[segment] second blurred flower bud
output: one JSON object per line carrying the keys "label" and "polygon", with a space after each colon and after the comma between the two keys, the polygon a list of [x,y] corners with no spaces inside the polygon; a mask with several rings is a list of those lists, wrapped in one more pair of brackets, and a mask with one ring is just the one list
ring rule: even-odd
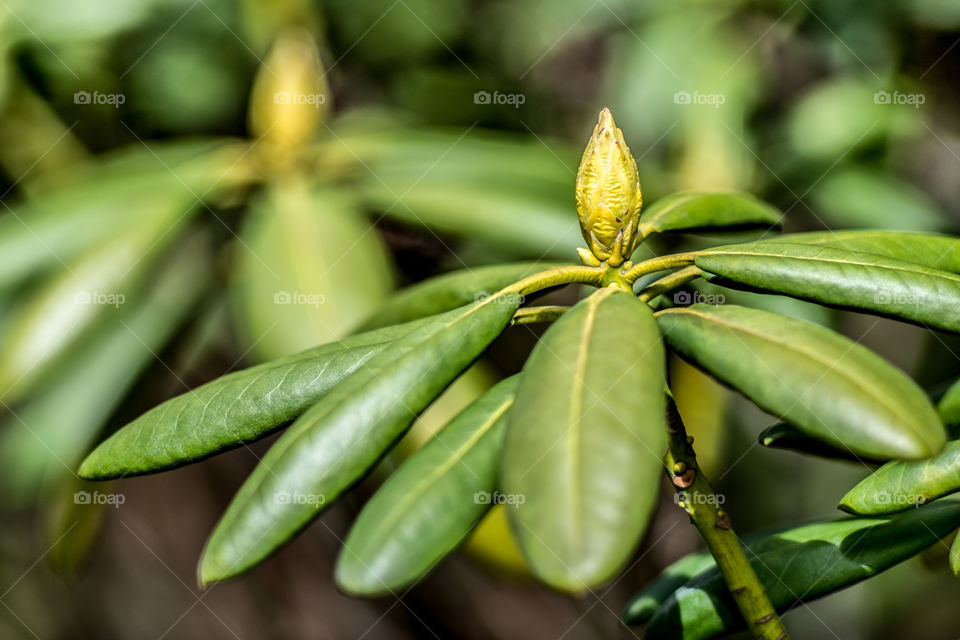
{"label": "second blurred flower bud", "polygon": [[610,110],[603,108],[581,160],[577,178],[576,203],[581,230],[593,255],[612,266],[617,267],[630,257],[638,242],[637,231],[642,200],[637,167],[620,129],[616,127]]}
{"label": "second blurred flower bud", "polygon": [[326,115],[329,105],[329,90],[314,38],[307,30],[292,28],[279,33],[254,83],[250,109],[250,127],[252,135],[262,142],[268,163],[275,166],[287,164],[298,156],[297,151],[309,142]]}

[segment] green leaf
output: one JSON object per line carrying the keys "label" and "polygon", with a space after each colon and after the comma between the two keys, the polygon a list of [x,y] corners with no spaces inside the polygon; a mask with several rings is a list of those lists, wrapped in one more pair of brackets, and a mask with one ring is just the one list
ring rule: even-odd
{"label": "green leaf", "polygon": [[459,414],[423,448],[406,461],[386,482],[364,508],[352,528],[338,559],[336,573],[338,586],[346,592],[358,595],[383,595],[397,592],[418,580],[461,544],[490,506],[495,486],[507,411],[512,404],[518,378],[514,376],[496,385]]}
{"label": "green leaf", "polygon": [[[938,503],[897,516],[863,519],[853,518],[814,523],[768,535],[748,545],[747,556],[777,611],[786,612],[800,602],[808,602],[873,576],[918,553],[960,526],[960,503]],[[703,640],[744,628],[743,621],[719,571],[714,567],[700,574],[675,591],[660,607],[647,625],[645,638]],[[626,618],[627,624],[635,624],[634,619]]]}
{"label": "green leaf", "polygon": [[853,230],[849,231],[829,231],[789,234],[776,237],[775,243],[794,243],[829,247],[835,249],[878,255],[953,273],[960,273],[960,239],[946,235],[930,233],[916,233],[878,230]]}
{"label": "green leaf", "polygon": [[336,167],[359,163],[357,189],[365,203],[403,222],[442,233],[495,245],[498,250],[520,255],[569,257],[582,242],[575,216],[570,217],[570,183],[580,153],[560,147],[555,151],[539,140],[535,142],[518,136],[495,135],[477,130],[468,133],[406,128],[372,123],[369,118],[347,116],[336,123],[337,139],[328,143],[324,156]]}
{"label": "green leaf", "polygon": [[680,231],[690,231],[713,228],[724,228],[729,229],[779,226],[782,216],[780,211],[747,193],[737,192],[680,192],[660,199],[646,209],[641,218],[639,226],[639,234],[642,239],[653,233]]}
{"label": "green leaf", "polygon": [[841,500],[839,508],[850,513],[861,515],[872,515],[892,513],[909,509],[960,490],[960,441],[956,440],[947,443],[943,451],[933,458],[914,461],[892,461],[882,466],[855,485]]}
{"label": "green leaf", "polygon": [[361,194],[369,205],[402,222],[465,238],[484,240],[502,250],[525,255],[569,256],[583,242],[576,219],[562,202],[528,193],[504,191],[496,188],[496,184],[462,184],[427,180],[411,182],[406,178],[401,180],[370,183]]}
{"label": "green leaf", "polygon": [[630,601],[621,616],[623,620],[632,625],[646,624],[662,605],[679,588],[696,576],[717,565],[713,557],[709,552],[702,552],[689,554],[665,568],[652,583]]}
{"label": "green leaf", "polygon": [[58,368],[52,380],[5,425],[0,443],[0,481],[6,489],[6,494],[20,499],[33,499],[46,493],[74,469],[96,436],[145,368],[154,361],[209,283],[210,263],[206,237],[195,237],[190,239],[169,259],[143,296],[130,300],[120,314],[110,316],[62,367]]}
{"label": "green leaf", "polygon": [[699,304],[686,308],[675,308],[660,312],[656,318],[669,344],[679,355],[745,395],[764,410],[784,420],[813,437],[867,459],[926,458],[942,450],[946,438],[943,425],[924,393],[909,377],[870,350],[824,327],[763,311],[730,305],[715,307]]}
{"label": "green leaf", "polygon": [[949,565],[955,577],[960,577],[960,535],[957,535],[951,544],[949,552]]}
{"label": "green leaf", "polygon": [[707,250],[696,255],[695,265],[721,278],[712,281],[721,285],[727,281],[770,292],[780,293],[837,307],[855,309],[903,319],[919,324],[952,331],[960,331],[960,276],[896,259],[826,247],[764,241],[739,245],[731,245]]}
{"label": "green leaf", "polygon": [[376,231],[351,202],[336,192],[312,189],[300,182],[271,188],[253,203],[240,237],[237,292],[247,339],[260,359],[269,360],[288,355],[343,337],[380,305],[392,288],[393,279],[387,251]]}
{"label": "green leaf", "polygon": [[865,227],[924,231],[942,229],[949,220],[932,197],[893,170],[867,168],[861,162],[826,173],[818,183],[811,187],[810,198],[813,210],[827,222],[827,226],[832,229]]}
{"label": "green leaf", "polygon": [[23,398],[39,380],[51,371],[55,363],[104,317],[119,314],[128,297],[132,297],[169,244],[176,239],[190,217],[179,208],[156,212],[154,218],[142,218],[138,227],[128,230],[70,263],[35,291],[31,291],[10,319],[8,331],[3,337],[5,348],[0,354],[0,398],[8,404]]}
{"label": "green leaf", "polygon": [[937,407],[938,411],[946,425],[951,426],[955,426],[960,425],[960,381],[957,381],[950,387],[942,397]]}
{"label": "green leaf", "polygon": [[277,441],[243,485],[209,539],[200,566],[200,580],[204,584],[234,576],[256,565],[289,539],[349,487],[361,478],[406,430],[416,416],[502,332],[519,304],[519,296],[507,294],[446,313],[424,324],[371,359],[307,411]]}
{"label": "green leaf", "polygon": [[161,145],[154,149],[145,149],[141,145],[108,155],[106,161],[69,174],[66,178],[59,176],[57,181],[44,180],[38,183],[39,196],[11,205],[8,213],[0,216],[0,292],[4,291],[45,269],[56,268],[99,245],[169,211],[181,214],[198,201],[198,194],[211,198],[236,185],[240,177],[230,169],[237,161],[237,147],[216,147],[209,142]]}
{"label": "green leaf", "polygon": [[552,587],[580,593],[607,580],[623,566],[642,536],[656,500],[666,443],[665,407],[664,403],[665,357],[660,336],[649,307],[629,294],[606,287],[580,302],[549,328],[526,363],[509,420],[505,444],[502,486],[506,494],[524,502],[509,512],[521,546],[533,572]]}
{"label": "green leaf", "polygon": [[85,478],[98,480],[157,472],[191,463],[265,436],[302,414],[332,388],[398,339],[423,324],[422,321],[376,330],[319,346],[295,355],[228,374],[158,405],[115,433],[90,454],[80,467],[79,474]]}
{"label": "green leaf", "polygon": [[362,325],[366,330],[400,323],[450,310],[489,296],[509,285],[526,277],[562,264],[541,262],[523,262],[519,263],[491,265],[464,269],[441,275],[403,289],[392,296]]}
{"label": "green leaf", "polygon": [[837,447],[809,435],[787,423],[779,423],[762,431],[758,437],[759,443],[768,448],[776,449],[791,450],[820,457],[866,463],[878,462],[853,454],[849,449],[842,447]]}

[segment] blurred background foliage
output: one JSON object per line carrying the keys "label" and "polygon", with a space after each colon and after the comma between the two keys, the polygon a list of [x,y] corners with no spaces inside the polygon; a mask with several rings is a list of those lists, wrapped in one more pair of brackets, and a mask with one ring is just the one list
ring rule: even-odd
{"label": "blurred background foliage", "polygon": [[[5,0],[0,5],[0,607],[0,638],[242,637],[343,638],[632,637],[615,617],[627,598],[664,566],[699,544],[664,488],[664,505],[635,565],[610,589],[574,602],[531,585],[500,511],[492,510],[462,553],[401,598],[358,602],[335,593],[330,570],[338,542],[377,475],[279,555],[245,579],[198,593],[192,568],[206,534],[265,443],[157,478],[81,487],[71,470],[97,439],[158,402],[223,373],[337,338],[351,331],[396,288],[448,270],[513,259],[572,260],[580,239],[572,203],[575,168],[599,107],[610,105],[638,161],[646,202],[682,188],[749,190],[781,207],[789,230],[868,227],[957,232],[960,212],[959,5],[948,0],[886,0],[865,5],[812,0],[693,2],[446,0],[100,0],[96,2]],[[760,448],[755,435],[774,421],[678,360],[670,367],[678,400],[703,457],[742,532],[834,514],[836,501],[867,469]],[[785,618],[797,637],[914,638],[921,607],[924,638],[955,638],[958,621],[945,562],[913,562],[830,599],[797,609]],[[764,296],[763,306],[837,327],[916,375],[936,396],[960,371],[952,337]],[[383,465],[392,466],[501,375],[517,370],[537,334],[518,326],[428,410]],[[77,491],[123,496],[123,505],[76,504]],[[732,301],[750,294],[716,290]]]}

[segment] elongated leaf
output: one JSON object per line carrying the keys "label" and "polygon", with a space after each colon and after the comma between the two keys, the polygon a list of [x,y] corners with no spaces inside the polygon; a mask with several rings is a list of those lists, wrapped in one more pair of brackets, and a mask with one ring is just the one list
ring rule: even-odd
{"label": "elongated leaf", "polygon": [[960,276],[896,259],[820,246],[767,242],[720,247],[704,251],[696,257],[696,265],[705,271],[722,277],[713,281],[719,284],[728,281],[765,291],[780,293],[837,307],[855,309],[903,319],[919,324],[952,331],[960,331]]}
{"label": "elongated leaf", "polygon": [[98,480],[156,472],[181,466],[263,437],[299,416],[342,380],[423,322],[415,322],[372,331],[330,343],[284,358],[225,375],[155,407],[118,431],[105,441],[84,460],[79,471],[81,477]]}
{"label": "elongated leaf", "polygon": [[[579,155],[574,149],[550,147],[527,137],[475,129],[464,135],[462,130],[420,129],[396,125],[396,119],[383,119],[383,114],[353,112],[339,118],[336,123],[337,137],[326,141],[325,156],[340,165],[356,162],[358,157],[371,169],[361,174],[361,178],[376,181],[380,176],[385,180],[403,179],[411,184],[421,179],[514,189],[547,195],[569,194],[570,178],[576,171]],[[374,121],[375,114],[381,116],[379,121]]]}
{"label": "elongated leaf", "polygon": [[0,478],[8,496],[29,499],[42,495],[65,477],[69,476],[115,409],[145,368],[156,358],[208,284],[210,268],[205,237],[190,238],[167,262],[144,296],[131,300],[121,314],[110,316],[68,362],[57,370],[55,377],[40,394],[24,406],[0,433]]}
{"label": "elongated leaf", "polygon": [[869,459],[924,458],[939,452],[946,441],[943,425],[921,389],[908,376],[871,351],[824,327],[763,311],[730,305],[717,307],[699,304],[686,308],[668,309],[656,317],[669,344],[678,354],[740,392],[763,409],[822,441]]}
{"label": "elongated leaf", "polygon": [[367,330],[399,323],[443,312],[480,300],[521,279],[555,266],[562,266],[562,263],[523,262],[469,268],[438,276],[403,289],[387,300],[362,326]]}
{"label": "elongated leaf", "polygon": [[36,292],[31,294],[10,320],[9,330],[4,337],[4,348],[0,353],[0,397],[8,404],[25,396],[36,383],[53,368],[54,363],[102,318],[110,314],[118,315],[127,298],[133,295],[168,245],[176,239],[189,217],[177,208],[159,212],[153,219],[144,219],[138,227],[129,230],[71,263]]}
{"label": "elongated leaf", "polygon": [[350,532],[338,559],[336,574],[339,587],[350,593],[361,595],[380,595],[393,593],[415,582],[464,541],[471,530],[491,505],[494,493],[507,411],[513,402],[517,376],[497,384],[457,416],[431,441],[397,470],[364,508]]}
{"label": "elongated leaf", "polygon": [[878,229],[900,229],[912,231],[929,231],[943,229],[948,223],[947,215],[932,197],[894,170],[869,168],[860,163],[849,163],[825,174],[822,180],[811,187],[809,197],[812,207],[831,229],[867,227]]}
{"label": "elongated leaf", "polygon": [[823,246],[841,250],[872,254],[895,259],[953,273],[960,273],[960,239],[943,234],[902,232],[878,230],[849,230],[847,231],[829,231],[801,233],[778,236],[773,242],[782,243],[793,243]]}
{"label": "elongated leaf", "polygon": [[502,191],[489,183],[479,185],[437,182],[426,180],[412,183],[406,177],[402,180],[370,183],[361,193],[368,204],[405,223],[426,227],[437,232],[490,242],[499,249],[525,255],[569,256],[583,242],[575,217],[570,216],[562,201],[521,192]]}
{"label": "elongated leaf", "polygon": [[889,462],[870,474],[851,489],[841,500],[838,508],[851,513],[861,515],[886,514],[906,510],[960,490],[960,441],[955,440],[947,443],[941,454],[926,460]]}
{"label": "elongated leaf", "polygon": [[338,124],[338,139],[325,151],[334,163],[342,164],[356,163],[359,156],[363,163],[358,173],[358,191],[368,204],[403,222],[480,242],[493,243],[499,249],[525,257],[549,255],[567,259],[582,242],[576,220],[569,212],[570,180],[577,165],[567,166],[557,158],[566,157],[574,164],[579,155],[564,149],[552,150],[540,141],[534,143],[515,136],[496,136],[477,130],[468,133],[376,126],[359,119],[343,118]]}
{"label": "elongated leaf", "polygon": [[[660,608],[676,591],[695,578],[716,567],[716,561],[709,551],[701,551],[684,556],[663,569],[654,581],[647,586],[628,603],[621,616],[629,625],[646,624]],[[774,535],[786,530],[781,528],[775,530],[751,534],[742,539],[741,543],[754,554],[764,550]]]}
{"label": "elongated leaf", "polygon": [[535,574],[554,588],[578,593],[609,579],[626,562],[645,530],[656,499],[666,441],[664,409],[665,354],[650,308],[629,294],[607,288],[582,301],[550,327],[526,363],[509,420],[504,452],[503,491],[523,503],[509,512],[527,561]]}
{"label": "elongated leaf", "polygon": [[381,303],[392,288],[392,276],[386,250],[377,233],[351,203],[338,193],[313,189],[298,182],[273,187],[251,205],[251,211],[241,235],[242,244],[239,248],[237,292],[248,340],[261,360],[275,359],[343,337],[351,331]]}
{"label": "elongated leaf", "polygon": [[849,449],[842,447],[837,447],[811,436],[791,425],[786,423],[779,423],[766,429],[759,434],[758,439],[759,443],[768,448],[790,450],[820,457],[866,463],[878,462],[864,457],[853,454]]}
{"label": "elongated leaf", "polygon": [[519,304],[518,296],[505,295],[449,312],[425,323],[369,361],[300,417],[269,451],[234,498],[206,545],[200,568],[200,579],[204,584],[236,575],[257,564],[289,539],[362,476],[404,432],[416,416],[501,333]]}
{"label": "elongated leaf", "polygon": [[[904,514],[885,518],[851,519],[814,523],[773,534],[748,545],[747,556],[776,609],[782,613],[800,602],[808,602],[868,578],[918,553],[960,526],[960,503],[936,503]],[[697,576],[678,589],[660,607],[649,623],[645,637],[660,640],[703,640],[743,628],[743,621],[718,569],[714,567]],[[636,622],[631,618],[625,618],[628,625]]]}
{"label": "elongated leaf", "polygon": [[243,179],[233,167],[242,151],[233,146],[214,146],[211,142],[161,145],[154,149],[145,149],[140,145],[111,154],[106,161],[53,182],[49,180],[38,182],[40,196],[10,205],[10,212],[0,216],[0,292],[45,269],[57,268],[106,241],[169,211],[181,213],[197,201],[199,194],[211,198],[238,184]]}
{"label": "elongated leaf", "polygon": [[750,194],[739,192],[680,192],[660,199],[647,208],[641,217],[639,231],[641,237],[645,237],[653,233],[677,231],[689,231],[712,228],[725,228],[729,229],[778,226],[782,218],[782,213],[770,205],[761,201]]}

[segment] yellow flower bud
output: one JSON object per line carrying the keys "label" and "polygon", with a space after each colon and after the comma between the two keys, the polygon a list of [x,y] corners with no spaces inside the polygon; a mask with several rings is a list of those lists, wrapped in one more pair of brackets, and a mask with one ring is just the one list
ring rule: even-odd
{"label": "yellow flower bud", "polygon": [[594,256],[614,267],[619,266],[631,256],[639,240],[637,232],[642,201],[636,164],[625,141],[621,130],[617,128],[609,109],[604,107],[582,157],[577,177],[576,204],[582,233]]}
{"label": "yellow flower bud", "polygon": [[281,165],[293,161],[296,154],[315,134],[329,107],[329,91],[313,36],[305,30],[291,28],[279,34],[255,80],[250,105],[250,132],[261,141],[263,153],[271,164]]}

